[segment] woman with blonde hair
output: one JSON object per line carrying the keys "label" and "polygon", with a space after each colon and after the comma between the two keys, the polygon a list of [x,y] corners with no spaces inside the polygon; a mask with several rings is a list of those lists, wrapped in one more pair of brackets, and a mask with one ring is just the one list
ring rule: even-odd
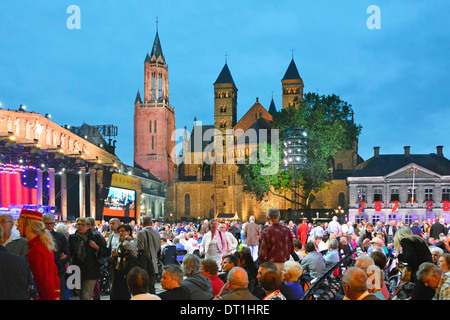
{"label": "woman with blonde hair", "polygon": [[416,279],[416,273],[418,270],[420,265],[425,262],[432,262],[432,258],[430,250],[428,248],[426,241],[421,237],[413,234],[411,230],[407,227],[400,227],[397,231],[394,237],[394,247],[398,253],[398,260],[407,264],[408,268],[411,272],[411,282],[415,283],[411,298],[413,300],[431,300],[434,295],[434,289],[425,286],[421,279]]}
{"label": "woman with blonde hair", "polygon": [[19,219],[17,220],[19,232],[27,239],[29,250],[26,254],[38,292],[38,300],[59,300],[60,296],[60,281],[58,275],[58,270],[54,260],[54,252],[55,246],[50,232],[46,229],[42,219],[42,214],[36,211],[22,210]]}

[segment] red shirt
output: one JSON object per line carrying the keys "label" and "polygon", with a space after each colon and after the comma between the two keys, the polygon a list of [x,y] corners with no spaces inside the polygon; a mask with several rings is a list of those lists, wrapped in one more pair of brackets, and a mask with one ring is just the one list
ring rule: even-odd
{"label": "red shirt", "polygon": [[220,291],[224,285],[224,283],[218,276],[218,274],[217,274],[210,277],[209,278],[210,281],[212,286],[214,296],[218,295]]}
{"label": "red shirt", "polygon": [[29,252],[26,254],[38,292],[38,300],[54,300],[60,297],[60,282],[56,265],[54,261],[54,251],[48,251],[46,247],[41,243],[39,235],[28,242]]}
{"label": "red shirt", "polygon": [[272,224],[271,226],[266,228],[261,231],[260,243],[259,252],[259,263],[270,261],[275,262],[284,262],[290,259],[290,254],[293,250],[293,238],[289,228],[278,224]]}

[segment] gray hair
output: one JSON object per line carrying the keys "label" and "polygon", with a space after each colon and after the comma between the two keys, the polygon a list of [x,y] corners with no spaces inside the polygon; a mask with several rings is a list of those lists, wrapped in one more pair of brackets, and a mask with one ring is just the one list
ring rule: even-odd
{"label": "gray hair", "polygon": [[42,219],[45,220],[50,220],[54,222],[55,220],[55,218],[53,214],[49,213],[45,213],[44,215],[43,213]]}
{"label": "gray hair", "polygon": [[430,252],[432,253],[436,252],[440,255],[442,255],[444,253],[443,249],[438,247],[432,246],[433,247],[429,247]]}
{"label": "gray hair", "polygon": [[270,208],[267,213],[267,218],[270,220],[277,220],[280,216],[280,212],[278,208],[272,207],[274,208]]}
{"label": "gray hair", "polygon": [[64,223],[58,223],[56,226],[55,231],[62,234],[66,234],[68,230],[67,224],[66,226]]}
{"label": "gray hair", "polygon": [[339,241],[336,239],[331,239],[329,243],[330,247],[333,249],[338,249],[339,247]]}
{"label": "gray hair", "polygon": [[420,265],[418,270],[416,273],[417,280],[418,279],[422,279],[422,277],[427,276],[428,276],[431,274],[442,275],[442,273],[438,267],[434,264],[429,262],[425,262]]}
{"label": "gray hair", "polygon": [[0,218],[1,217],[5,218],[6,221],[12,221],[14,224],[15,220],[10,214],[0,214]]}
{"label": "gray hair", "polygon": [[201,272],[202,271],[202,267],[200,259],[195,255],[193,254],[186,254],[184,258],[183,259],[181,267],[183,271],[184,275],[188,277],[196,274]]}
{"label": "gray hair", "polygon": [[172,278],[176,279],[177,280],[179,284],[181,284],[183,280],[183,272],[180,266],[175,264],[173,264],[169,265],[163,266],[162,271],[171,274]]}

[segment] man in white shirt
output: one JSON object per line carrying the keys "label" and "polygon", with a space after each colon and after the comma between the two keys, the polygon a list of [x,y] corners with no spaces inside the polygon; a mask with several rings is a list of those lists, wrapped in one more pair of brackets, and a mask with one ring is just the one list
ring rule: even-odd
{"label": "man in white shirt", "polygon": [[328,250],[328,246],[324,241],[323,243],[322,237],[317,237],[319,236],[315,237],[316,244],[318,249],[317,250],[322,253],[325,252],[325,254]]}
{"label": "man in white shirt", "polygon": [[184,244],[185,248],[189,254],[193,254],[194,251],[198,249],[198,243],[194,238],[194,236],[192,232],[188,232],[185,237],[185,242]]}
{"label": "man in white shirt", "polygon": [[117,218],[111,218],[109,222],[111,233],[109,237],[108,244],[108,246],[110,253],[114,250],[116,250],[119,244],[120,239],[120,235],[118,231],[118,229],[121,223],[119,219]]}
{"label": "man in white shirt", "polygon": [[337,233],[339,233],[341,230],[341,226],[337,220],[338,220],[337,216],[333,216],[332,221],[329,223],[327,231],[328,231],[328,234]]}

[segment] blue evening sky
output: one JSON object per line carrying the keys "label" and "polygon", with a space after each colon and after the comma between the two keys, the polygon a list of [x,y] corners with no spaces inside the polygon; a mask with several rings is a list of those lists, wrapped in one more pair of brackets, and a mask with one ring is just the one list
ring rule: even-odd
{"label": "blue evening sky", "polygon": [[[81,126],[83,122],[93,125],[111,124],[118,125],[119,133],[116,153],[123,162],[133,165],[133,126],[134,102],[137,90],[144,91],[143,65],[146,54],[151,51],[156,29],[156,16],[159,20],[159,33],[163,51],[169,66],[170,98],[175,111],[177,128],[192,128],[194,116],[205,124],[213,124],[213,84],[222,68],[227,54],[229,67],[238,89],[238,120],[242,117],[259,97],[260,102],[267,110],[273,93],[277,109],[281,108],[281,80],[290,62],[293,48],[296,65],[305,84],[304,92],[316,92],[320,94],[336,94],[351,104],[355,112],[355,121],[364,126],[359,141],[359,153],[365,160],[373,156],[373,146],[381,146],[380,154],[403,153],[403,146],[411,145],[411,153],[427,154],[436,152],[436,145],[444,145],[444,155],[450,156],[449,122],[450,116],[450,92],[448,83],[450,59],[450,23],[448,17],[450,2],[445,0],[417,0],[411,1],[389,0],[306,1],[300,0],[236,0],[220,1],[208,0],[42,0],[36,1],[14,0],[0,0],[0,100],[3,108],[17,109],[22,103],[31,111],[52,114],[52,120],[61,125]],[[78,5],[81,11],[81,30],[70,30],[65,23],[70,16],[66,11],[70,5]],[[371,15],[366,9],[372,4],[380,7],[381,29],[369,29],[366,24]]]}

